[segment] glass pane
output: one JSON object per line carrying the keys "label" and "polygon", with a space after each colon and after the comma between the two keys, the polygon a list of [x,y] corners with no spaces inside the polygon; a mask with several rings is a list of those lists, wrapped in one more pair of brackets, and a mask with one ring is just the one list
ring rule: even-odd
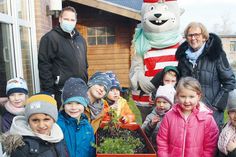
{"label": "glass pane", "polygon": [[33,79],[33,73],[32,75],[33,68],[31,60],[33,60],[31,56],[32,53],[31,48],[31,42],[29,37],[30,35],[30,30],[27,28],[22,26],[21,25],[20,30],[21,48],[22,56],[23,72],[24,78],[27,82],[27,83],[29,90],[29,94],[32,95],[33,91],[33,82],[32,77]]}
{"label": "glass pane", "polygon": [[8,14],[8,8],[7,5],[8,7],[7,1],[8,0],[0,0],[0,12],[6,14]]}
{"label": "glass pane", "polygon": [[106,31],[105,33],[105,27],[97,27],[97,33],[98,37],[100,35],[105,35]]}
{"label": "glass pane", "polygon": [[115,42],[115,36],[111,36],[107,37],[107,44],[114,44]]}
{"label": "glass pane", "polygon": [[88,37],[88,45],[96,45],[96,37]]}
{"label": "glass pane", "polygon": [[88,36],[95,36],[95,28],[93,27],[89,28],[88,29],[88,33],[87,31]]}
{"label": "glass pane", "polygon": [[1,97],[5,96],[5,92],[6,84],[7,80],[8,80],[13,77],[13,60],[11,54],[11,47],[10,36],[13,34],[10,34],[10,25],[8,24],[0,23],[0,79],[0,95]]}
{"label": "glass pane", "polygon": [[28,14],[27,9],[27,0],[18,0],[15,2],[19,2],[17,4],[18,11],[17,9],[18,13],[18,18],[27,20],[28,19],[27,12]]}
{"label": "glass pane", "polygon": [[107,35],[115,35],[115,29],[110,27],[107,27]]}
{"label": "glass pane", "polygon": [[236,51],[236,41],[230,41],[230,51]]}
{"label": "glass pane", "polygon": [[106,44],[106,37],[97,37],[97,43],[98,45],[103,44],[101,45]]}

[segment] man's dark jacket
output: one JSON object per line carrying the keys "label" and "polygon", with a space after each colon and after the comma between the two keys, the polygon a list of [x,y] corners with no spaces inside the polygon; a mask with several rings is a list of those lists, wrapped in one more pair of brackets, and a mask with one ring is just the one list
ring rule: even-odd
{"label": "man's dark jacket", "polygon": [[81,36],[79,32],[75,31],[73,36],[71,37],[69,33],[64,32],[59,25],[49,32],[42,37],[40,43],[39,47],[38,60],[39,75],[40,79],[41,90],[48,92],[52,94],[57,90],[61,90],[64,85],[65,81],[70,77],[81,77],[86,83],[88,79],[87,68],[88,70],[87,55],[87,47],[85,39]]}
{"label": "man's dark jacket", "polygon": [[206,42],[203,52],[196,61],[196,65],[194,66],[190,63],[186,57],[185,51],[189,48],[187,41],[186,41],[177,49],[176,53],[176,57],[179,62],[178,65],[178,69],[180,73],[181,77],[191,76],[197,79],[200,83],[202,88],[203,94],[203,100],[210,108],[214,107],[223,112],[227,104],[228,92],[235,88],[235,77],[224,52],[220,38],[216,35],[210,33],[210,37]]}

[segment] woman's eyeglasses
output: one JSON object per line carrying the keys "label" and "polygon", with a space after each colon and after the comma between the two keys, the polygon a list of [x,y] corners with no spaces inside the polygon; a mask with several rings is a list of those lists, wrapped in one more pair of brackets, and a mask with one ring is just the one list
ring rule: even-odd
{"label": "woman's eyeglasses", "polygon": [[197,38],[198,38],[203,34],[201,33],[195,33],[191,34],[187,34],[187,38],[191,38],[190,39],[194,37]]}

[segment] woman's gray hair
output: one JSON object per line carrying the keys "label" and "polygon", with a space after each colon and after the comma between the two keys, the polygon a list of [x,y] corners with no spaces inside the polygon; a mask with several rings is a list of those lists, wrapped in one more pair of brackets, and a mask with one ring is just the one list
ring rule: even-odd
{"label": "woman's gray hair", "polygon": [[207,29],[202,23],[198,22],[192,22],[188,24],[184,31],[184,35],[187,40],[187,38],[188,32],[190,28],[200,28],[201,29],[201,33],[204,39],[205,38],[207,41],[209,38],[209,33]]}

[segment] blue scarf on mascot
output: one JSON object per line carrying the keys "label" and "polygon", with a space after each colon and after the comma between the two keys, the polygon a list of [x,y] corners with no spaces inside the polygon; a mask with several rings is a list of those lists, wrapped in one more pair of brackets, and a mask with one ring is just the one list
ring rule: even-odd
{"label": "blue scarf on mascot", "polygon": [[135,49],[137,53],[141,56],[144,56],[144,53],[151,49],[152,48],[156,48],[161,49],[172,46],[176,44],[181,40],[181,36],[178,31],[179,30],[175,30],[166,32],[155,33],[151,32],[144,32],[143,28],[136,27],[133,41],[135,45]]}

